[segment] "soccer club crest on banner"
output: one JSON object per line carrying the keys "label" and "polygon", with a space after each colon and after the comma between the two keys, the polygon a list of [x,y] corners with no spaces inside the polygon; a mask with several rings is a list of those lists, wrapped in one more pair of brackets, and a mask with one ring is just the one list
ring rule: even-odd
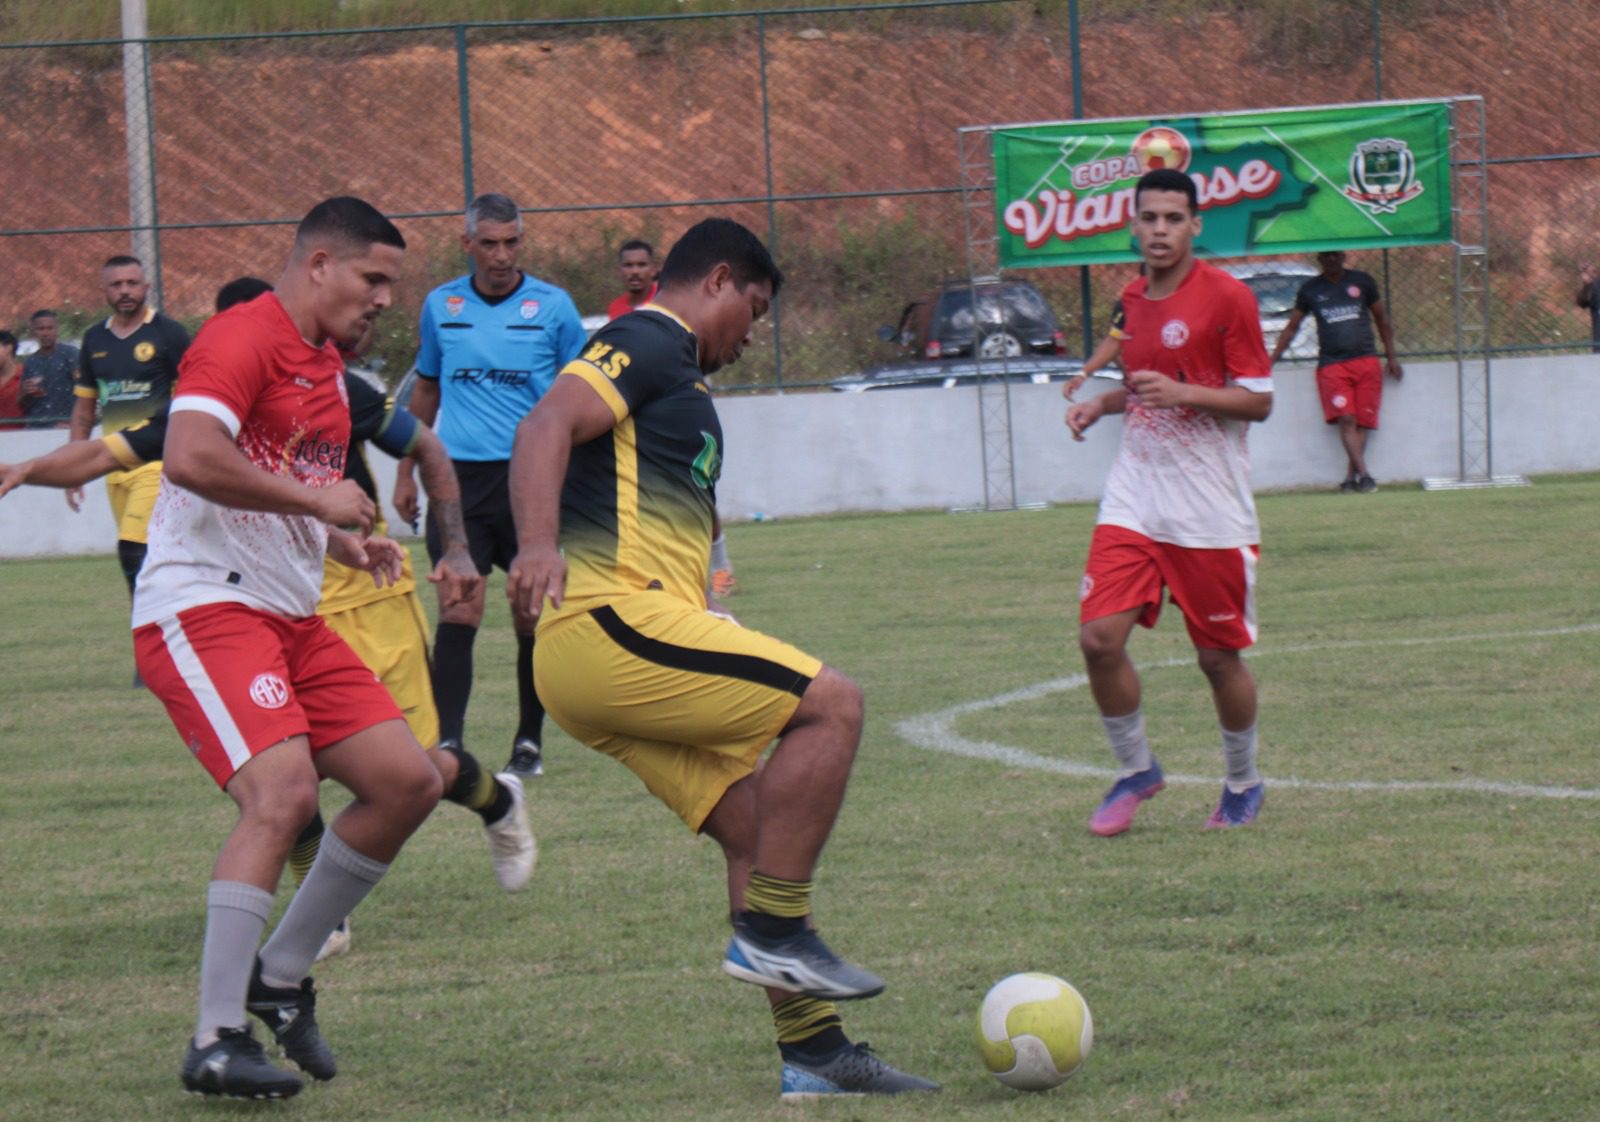
{"label": "soccer club crest on banner", "polygon": [[1349,183],[1344,189],[1345,196],[1375,213],[1393,213],[1402,205],[1420,195],[1424,188],[1417,180],[1416,159],[1405,141],[1385,138],[1368,140],[1355,146],[1349,161]]}

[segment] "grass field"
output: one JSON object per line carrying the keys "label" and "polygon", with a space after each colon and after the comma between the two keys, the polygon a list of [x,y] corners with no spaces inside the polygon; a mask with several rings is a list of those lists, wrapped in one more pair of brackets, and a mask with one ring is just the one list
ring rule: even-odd
{"label": "grass field", "polygon": [[[353,953],[319,968],[323,1025],[342,1062],[338,1080],[271,1109],[184,1099],[175,1076],[192,1016],[207,867],[233,816],[147,694],[131,691],[125,593],[112,558],[0,563],[4,689],[0,730],[10,777],[0,801],[0,1118],[22,1120],[289,1117],[308,1119],[795,1119],[1576,1120],[1596,1117],[1600,1093],[1600,1006],[1596,1002],[1600,683],[1600,477],[1545,479],[1529,490],[1264,497],[1260,642],[1252,661],[1261,684],[1266,810],[1250,830],[1201,833],[1221,776],[1215,724],[1175,612],[1135,640],[1154,745],[1175,782],[1116,840],[1087,834],[1109,754],[1078,672],[1074,600],[1092,507],[990,515],[923,514],[777,522],[731,528],[743,622],[787,637],[852,674],[866,687],[870,721],[849,798],[819,875],[819,920],[837,948],[890,979],[884,996],[844,1009],[847,1029],[896,1064],[943,1081],[939,1097],[780,1107],[771,1027],[758,992],[717,972],[726,929],[716,846],[691,837],[618,766],[554,733],[532,800],[542,859],[529,892],[508,898],[495,887],[476,819],[443,804],[355,919]],[[981,1071],[971,1039],[978,1000],[991,982],[1018,969],[1057,972],[1079,986],[1096,1014],[1096,1051],[1073,1081],[1042,1096],[1009,1092]],[[503,761],[514,723],[509,625],[497,615],[481,640],[469,743],[489,764]]]}

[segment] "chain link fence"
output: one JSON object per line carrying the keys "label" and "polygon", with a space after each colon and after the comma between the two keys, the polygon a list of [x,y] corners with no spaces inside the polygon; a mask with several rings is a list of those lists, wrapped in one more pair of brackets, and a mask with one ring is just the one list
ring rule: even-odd
{"label": "chain link fence", "polygon": [[[962,126],[1083,117],[1142,115],[1481,93],[1488,106],[1493,347],[1506,353],[1589,347],[1589,317],[1572,305],[1580,266],[1591,256],[1600,196],[1587,189],[1600,160],[1600,118],[1577,107],[1600,32],[1581,0],[1329,1],[1314,8],[1273,0],[1247,7],[1081,0],[1069,13],[1008,0],[932,0],[912,4],[682,16],[457,25],[243,37],[154,38],[130,53],[120,41],[0,45],[0,114],[13,125],[0,171],[0,324],[23,326],[33,308],[56,308],[68,339],[103,313],[97,267],[110,254],[143,250],[166,311],[197,325],[221,282],[245,273],[275,278],[294,222],[323,196],[360,194],[399,220],[412,246],[407,274],[376,350],[394,379],[410,367],[419,302],[429,288],[463,271],[460,211],[475,193],[503,190],[526,210],[527,269],[570,290],[582,312],[598,313],[617,292],[616,246],[638,236],[663,248],[691,222],[713,213],[732,216],[767,236],[791,282],[741,364],[721,377],[738,389],[812,388],[894,357],[876,334],[915,296],[967,270],[955,131]],[[1380,276],[1403,354],[1444,354],[1454,341],[1451,251],[1445,246],[1352,255],[1351,264]],[[1129,266],[1033,272],[1074,350],[1096,337]]]}

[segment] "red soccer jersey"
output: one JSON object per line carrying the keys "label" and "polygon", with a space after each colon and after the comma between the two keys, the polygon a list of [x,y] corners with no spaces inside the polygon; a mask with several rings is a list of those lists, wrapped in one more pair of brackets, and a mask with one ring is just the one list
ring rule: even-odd
{"label": "red soccer jersey", "polygon": [[[199,411],[221,420],[235,437],[239,450],[258,468],[315,487],[330,487],[341,480],[351,429],[342,358],[331,341],[314,347],[303,337],[274,293],[216,315],[202,328],[182,361],[170,412]],[[214,503],[175,485],[165,476],[150,522],[149,551],[135,592],[134,625],[155,622],[202,603],[237,602],[292,619],[314,615],[320,592],[328,529],[314,517],[239,510]]]}
{"label": "red soccer jersey", "polygon": [[646,304],[654,299],[659,287],[657,283],[653,282],[640,304],[636,305],[631,302],[628,293],[624,293],[613,300],[608,307],[608,319],[613,320]]}
{"label": "red soccer jersey", "polygon": [[[1250,485],[1245,434],[1249,424],[1188,408],[1148,409],[1130,391],[1120,452],[1108,478],[1098,521],[1123,526],[1156,540],[1193,548],[1227,548],[1257,543],[1259,532]],[[1256,392],[1271,393],[1272,381],[1255,301],[1245,284],[1198,260],[1173,294],[1157,301],[1146,296],[1147,278],[1137,277],[1122,292],[1124,315],[1121,364],[1126,371],[1154,370],[1178,380],[1209,387],[1240,386]]]}

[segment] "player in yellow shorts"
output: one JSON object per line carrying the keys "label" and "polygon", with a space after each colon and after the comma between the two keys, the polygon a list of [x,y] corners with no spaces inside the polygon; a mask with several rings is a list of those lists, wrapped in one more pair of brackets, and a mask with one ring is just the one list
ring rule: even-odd
{"label": "player in yellow shorts", "polygon": [[723,971],[766,988],[782,1056],[781,1097],[934,1090],[937,1084],[896,1070],[845,1036],[834,1001],[881,993],[883,980],[833,954],[809,924],[813,870],[839,809],[861,734],[864,704],[858,686],[816,659],[710,611],[705,592],[723,435],[704,377],[737,358],[783,280],[766,247],[747,229],[724,218],[692,227],[668,254],[655,300],[602,328],[519,426],[509,477],[519,551],[508,573],[507,593],[522,619],[538,618],[535,681],[548,712],[568,733],[625,764],[690,827],[714,837],[724,850],[734,929]]}

